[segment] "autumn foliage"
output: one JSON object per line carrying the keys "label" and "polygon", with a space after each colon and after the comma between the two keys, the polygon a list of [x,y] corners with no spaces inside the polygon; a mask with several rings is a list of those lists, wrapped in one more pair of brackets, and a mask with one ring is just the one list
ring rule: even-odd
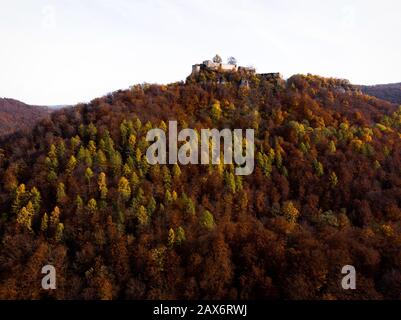
{"label": "autumn foliage", "polygon": [[[203,73],[196,77],[189,77],[186,82],[167,85],[137,85],[128,90],[115,92],[86,104],[58,111],[38,124],[31,133],[8,139],[0,145],[0,299],[37,299],[49,297],[59,299],[365,299],[401,298],[401,110],[398,106],[364,95],[343,80],[297,75],[285,81],[280,79],[267,80],[257,75]],[[151,128],[164,128],[169,120],[177,120],[180,128],[255,128],[255,172],[247,177],[235,176],[233,165],[149,165],[145,158],[147,146],[146,133]],[[45,291],[40,288],[41,266],[53,264],[57,271],[57,290]],[[358,271],[357,290],[347,292],[341,288],[341,267],[350,264]],[[248,77],[249,86],[241,86],[242,77]]]}

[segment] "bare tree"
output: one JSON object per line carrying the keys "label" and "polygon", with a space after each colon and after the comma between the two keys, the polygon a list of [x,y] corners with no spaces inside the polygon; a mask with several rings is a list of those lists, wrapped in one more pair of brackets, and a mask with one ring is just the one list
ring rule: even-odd
{"label": "bare tree", "polygon": [[217,53],[213,59],[213,62],[216,63],[222,63],[222,59]]}
{"label": "bare tree", "polygon": [[227,63],[231,65],[237,65],[237,61],[236,58],[231,56],[228,60]]}

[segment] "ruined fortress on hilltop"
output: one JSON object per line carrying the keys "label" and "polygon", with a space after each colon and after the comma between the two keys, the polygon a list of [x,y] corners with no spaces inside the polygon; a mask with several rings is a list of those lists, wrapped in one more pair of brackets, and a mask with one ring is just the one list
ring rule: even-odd
{"label": "ruined fortress on hilltop", "polygon": [[268,80],[275,79],[281,79],[282,77],[280,73],[263,73],[257,74],[255,68],[251,67],[237,66],[235,59],[234,62],[225,64],[221,62],[221,59],[219,58],[216,59],[217,55],[213,60],[206,60],[199,64],[194,64],[192,67],[192,74],[195,75],[199,74],[203,70],[215,71],[222,72],[245,72],[249,74],[257,75]]}

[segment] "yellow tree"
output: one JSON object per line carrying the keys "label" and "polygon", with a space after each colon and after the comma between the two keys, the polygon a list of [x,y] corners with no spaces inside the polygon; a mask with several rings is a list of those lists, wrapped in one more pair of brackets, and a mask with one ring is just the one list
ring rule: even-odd
{"label": "yellow tree", "polygon": [[29,201],[26,207],[22,207],[18,213],[17,216],[17,223],[21,225],[26,227],[27,229],[31,231],[32,229],[32,218],[34,214],[34,209],[31,201]]}
{"label": "yellow tree", "polygon": [[137,213],[137,217],[139,224],[143,226],[148,225],[149,221],[149,217],[146,208],[142,205],[141,205],[138,210]]}
{"label": "yellow tree", "polygon": [[202,214],[200,221],[200,224],[204,227],[209,230],[213,229],[215,226],[214,218],[211,212],[207,210]]}
{"label": "yellow tree", "polygon": [[171,228],[170,227],[168,234],[168,245],[169,247],[173,247],[175,242],[175,233],[173,229]]}
{"label": "yellow tree", "polygon": [[129,182],[125,177],[121,177],[118,184],[118,191],[123,200],[126,201],[130,198],[131,194],[131,190]]}
{"label": "yellow tree", "polygon": [[90,140],[88,144],[88,149],[91,156],[95,156],[97,151],[96,145],[94,141],[92,140]]}
{"label": "yellow tree", "polygon": [[76,197],[75,203],[78,210],[83,209],[84,205],[84,203],[82,199],[78,194]]}
{"label": "yellow tree", "polygon": [[332,171],[329,178],[330,182],[330,184],[333,188],[337,186],[338,182],[338,178],[335,172],[333,171]]}
{"label": "yellow tree", "polygon": [[68,175],[71,175],[75,168],[77,164],[77,159],[72,155],[69,160],[67,164],[66,171]]}
{"label": "yellow tree", "polygon": [[282,207],[282,212],[284,216],[290,223],[294,223],[296,222],[299,215],[299,211],[298,210],[295,206],[292,201],[285,201]]}
{"label": "yellow tree", "polygon": [[93,176],[94,175],[93,172],[90,167],[88,167],[85,172],[85,176],[88,182],[89,187],[90,187],[90,183]]}
{"label": "yellow tree", "polygon": [[62,239],[64,229],[64,225],[62,223],[58,223],[56,230],[55,237],[56,240],[59,241]]}
{"label": "yellow tree", "polygon": [[165,193],[165,201],[164,201],[166,205],[168,205],[172,203],[173,199],[170,191],[167,189]]}
{"label": "yellow tree", "polygon": [[12,208],[13,213],[17,213],[21,208],[26,197],[26,191],[25,184],[20,184],[16,190],[15,192],[15,196]]}
{"label": "yellow tree", "polygon": [[36,214],[39,213],[41,201],[41,196],[39,190],[35,187],[33,187],[30,192],[30,198],[34,209],[34,213]]}
{"label": "yellow tree", "polygon": [[58,206],[55,206],[54,210],[51,212],[50,217],[50,223],[51,225],[56,227],[58,225],[60,217],[60,210]]}
{"label": "yellow tree", "polygon": [[184,241],[186,240],[185,231],[183,228],[184,227],[179,226],[177,230],[175,240],[176,238],[176,243],[179,245]]}
{"label": "yellow tree", "polygon": [[173,167],[172,171],[174,179],[178,179],[181,175],[181,171],[179,165],[177,164],[176,163]]}
{"label": "yellow tree", "polygon": [[100,193],[100,198],[104,200],[105,199],[106,199],[108,191],[106,179],[106,174],[103,172],[102,171],[99,175],[98,180],[98,186]]}
{"label": "yellow tree", "polygon": [[89,212],[93,212],[97,210],[97,203],[95,199],[92,198],[88,201],[87,208]]}
{"label": "yellow tree", "polygon": [[42,232],[46,232],[48,228],[48,217],[47,213],[44,213],[44,214],[41,220],[41,230]]}
{"label": "yellow tree", "polygon": [[216,100],[213,104],[211,110],[211,118],[216,121],[218,121],[221,117],[222,112],[220,104],[220,102]]}

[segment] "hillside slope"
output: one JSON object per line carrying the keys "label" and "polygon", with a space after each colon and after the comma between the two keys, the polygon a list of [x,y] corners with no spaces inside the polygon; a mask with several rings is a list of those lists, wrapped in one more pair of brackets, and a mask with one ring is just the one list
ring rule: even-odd
{"label": "hillside slope", "polygon": [[[246,74],[205,72],[188,78],[186,82],[167,85],[138,85],[69,109],[57,111],[37,125],[30,134],[11,138],[1,145],[0,168],[0,298],[36,299],[49,297],[59,299],[369,299],[400,298],[401,286],[401,109],[390,103],[360,94],[347,81],[300,75],[293,76],[287,81]],[[150,128],[166,128],[169,120],[178,120],[179,128],[255,128],[255,171],[249,176],[234,176],[233,165],[149,165],[145,158],[147,146],[146,134]],[[57,290],[45,291],[40,288],[42,265],[53,264],[57,271]],[[351,292],[341,289],[341,268],[351,264],[357,269],[357,289]]]}
{"label": "hillside slope", "polygon": [[32,129],[34,125],[38,122],[38,120],[42,119],[50,113],[49,109],[45,107],[35,106],[30,106],[26,104],[16,100],[4,98],[0,98],[0,136],[11,134],[18,131],[23,130]]}
{"label": "hillside slope", "polygon": [[368,95],[374,96],[381,99],[385,100],[401,105],[401,83],[397,83],[393,84],[386,84],[370,86],[359,86],[362,91],[362,92]]}

